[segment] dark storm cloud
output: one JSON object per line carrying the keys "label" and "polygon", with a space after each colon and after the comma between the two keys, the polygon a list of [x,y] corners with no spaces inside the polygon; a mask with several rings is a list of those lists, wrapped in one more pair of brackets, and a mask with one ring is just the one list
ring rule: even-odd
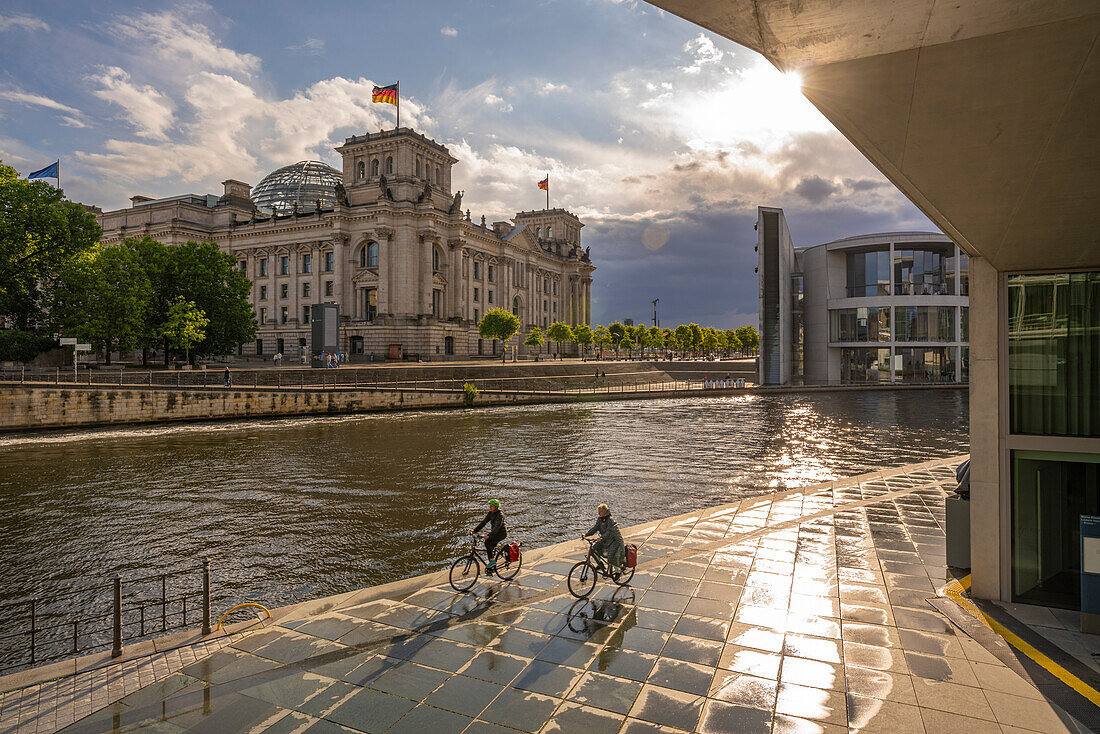
{"label": "dark storm cloud", "polygon": [[812,176],[804,176],[793,189],[794,193],[815,204],[819,204],[833,194],[839,191],[840,187],[830,181],[824,179],[819,176],[814,175]]}

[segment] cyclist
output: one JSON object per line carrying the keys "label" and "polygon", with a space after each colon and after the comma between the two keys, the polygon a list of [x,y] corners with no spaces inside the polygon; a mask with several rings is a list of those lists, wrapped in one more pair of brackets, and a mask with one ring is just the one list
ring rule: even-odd
{"label": "cyclist", "polygon": [[507,530],[503,514],[500,509],[500,504],[498,500],[492,498],[489,502],[490,508],[484,519],[470,533],[475,535],[489,524],[490,531],[485,538],[485,548],[489,561],[486,567],[487,572],[495,566],[495,560],[492,554],[499,542],[507,537]]}
{"label": "cyclist", "polygon": [[606,558],[610,567],[609,572],[613,574],[618,572],[623,563],[625,552],[625,543],[615,521],[612,517],[607,504],[599,504],[598,509],[598,515],[595,525],[581,537],[584,538],[599,533],[600,539],[593,547],[593,552],[601,555]]}

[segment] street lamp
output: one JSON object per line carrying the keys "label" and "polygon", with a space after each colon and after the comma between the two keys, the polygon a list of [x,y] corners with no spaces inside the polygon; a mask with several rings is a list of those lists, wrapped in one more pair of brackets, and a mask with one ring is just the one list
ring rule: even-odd
{"label": "street lamp", "polygon": [[653,321],[655,327],[659,327],[658,312],[658,308],[659,298],[655,298],[652,302],[654,310]]}

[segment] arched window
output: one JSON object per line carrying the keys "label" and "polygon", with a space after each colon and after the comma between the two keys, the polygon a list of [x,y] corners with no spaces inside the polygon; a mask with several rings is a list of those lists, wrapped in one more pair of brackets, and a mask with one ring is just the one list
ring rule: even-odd
{"label": "arched window", "polygon": [[386,160],[386,174],[393,174],[394,169],[393,164],[393,160],[392,156],[388,156]]}
{"label": "arched window", "polygon": [[440,186],[442,182],[442,167],[437,167],[435,171],[435,183]]}
{"label": "arched window", "polygon": [[378,267],[378,243],[371,241],[362,249],[361,267]]}
{"label": "arched window", "polygon": [[378,177],[379,173],[379,163],[378,159],[373,159],[371,166],[371,177]]}
{"label": "arched window", "polygon": [[546,231],[546,238],[549,239],[553,239],[553,230],[552,225],[548,225]]}
{"label": "arched window", "polygon": [[438,249],[433,249],[433,271],[440,271],[440,254]]}
{"label": "arched window", "polygon": [[513,302],[513,309],[512,311],[514,315],[519,316],[520,314],[520,310],[521,304],[520,299],[517,295]]}
{"label": "arched window", "polygon": [[360,161],[359,160],[357,170],[357,177],[362,180],[365,176],[365,166],[364,162]]}
{"label": "arched window", "polygon": [[432,177],[432,168],[431,164],[425,164],[425,178],[430,181]]}
{"label": "arched window", "polygon": [[419,156],[416,160],[416,165],[415,174],[417,178],[421,178],[422,168],[422,162]]}
{"label": "arched window", "polygon": [[535,229],[535,234],[536,238],[541,238],[541,226],[537,226]]}

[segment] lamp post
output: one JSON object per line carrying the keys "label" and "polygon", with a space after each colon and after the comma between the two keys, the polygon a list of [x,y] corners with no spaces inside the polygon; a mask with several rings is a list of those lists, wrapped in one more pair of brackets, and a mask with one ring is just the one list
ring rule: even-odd
{"label": "lamp post", "polygon": [[658,312],[658,308],[659,298],[655,298],[652,302],[654,310],[653,317],[653,323],[655,327],[659,327]]}

